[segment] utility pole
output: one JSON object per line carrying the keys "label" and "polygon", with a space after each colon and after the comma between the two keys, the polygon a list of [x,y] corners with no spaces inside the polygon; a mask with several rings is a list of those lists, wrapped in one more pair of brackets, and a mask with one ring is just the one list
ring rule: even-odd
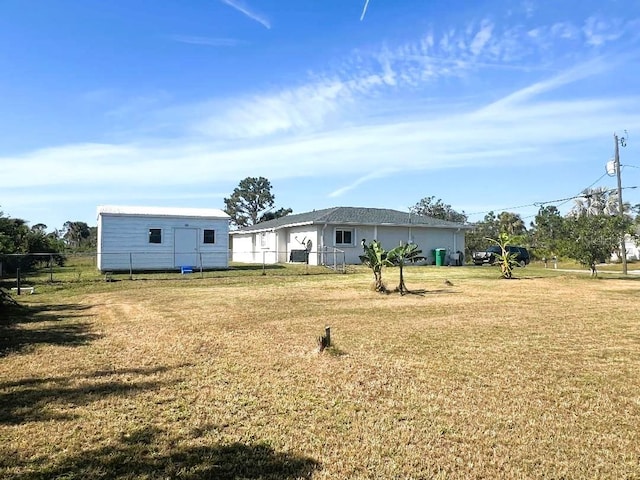
{"label": "utility pole", "polygon": [[[618,197],[619,215],[622,219],[624,216],[624,210],[622,198],[621,173],[619,153],[619,140],[618,135],[614,133],[615,152],[614,161],[615,165],[615,169],[617,176],[617,189]],[[620,250],[621,254],[623,273],[625,276],[628,273],[627,266],[626,249],[625,240],[625,234],[623,233]]]}

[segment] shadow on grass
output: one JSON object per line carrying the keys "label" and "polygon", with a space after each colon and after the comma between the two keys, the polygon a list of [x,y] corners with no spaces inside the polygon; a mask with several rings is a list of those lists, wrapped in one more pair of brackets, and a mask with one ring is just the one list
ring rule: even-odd
{"label": "shadow on grass", "polygon": [[41,344],[60,345],[83,345],[100,337],[90,332],[90,324],[86,322],[79,323],[76,318],[86,318],[89,314],[83,313],[89,306],[73,304],[28,306],[17,304],[0,306],[0,357],[34,347]]}
{"label": "shadow on grass", "polygon": [[254,271],[271,270],[275,270],[284,269],[285,267],[279,264],[264,264],[266,265],[258,264],[231,264],[228,269],[230,271]]}
{"label": "shadow on grass", "polygon": [[[67,377],[31,378],[0,383],[0,425],[15,425],[27,422],[36,422],[58,420],[69,420],[78,416],[72,413],[74,409],[111,396],[127,396],[148,390],[152,390],[167,383],[142,379],[132,380],[131,375],[145,376],[165,372],[169,367],[154,367],[147,369],[132,369],[114,370],[109,372],[98,371],[82,375],[75,375]],[[127,376],[121,380],[113,377]]]}
{"label": "shadow on grass", "polygon": [[[453,290],[449,288],[441,288],[439,289],[433,289],[429,290],[423,289],[413,289],[408,291],[404,293],[404,296],[416,295],[417,296],[423,296],[437,294],[444,294],[442,293],[451,294],[459,294],[460,292]],[[398,292],[393,292],[396,293]]]}
{"label": "shadow on grass", "polygon": [[[311,458],[276,451],[268,445],[235,443],[224,445],[187,445],[188,438],[169,438],[163,430],[148,427],[123,435],[111,445],[77,453],[50,464],[44,459],[23,466],[29,468],[29,472],[8,477],[13,480],[41,480],[53,478],[76,479],[125,479],[148,478],[177,478],[189,480],[206,479],[309,479],[321,465]],[[21,466],[6,464],[14,469]]]}

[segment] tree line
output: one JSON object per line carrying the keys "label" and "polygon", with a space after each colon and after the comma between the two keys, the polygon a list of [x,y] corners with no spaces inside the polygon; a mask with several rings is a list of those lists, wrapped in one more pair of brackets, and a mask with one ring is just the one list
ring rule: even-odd
{"label": "tree line", "polygon": [[[602,188],[584,190],[568,214],[562,215],[555,206],[542,206],[528,227],[520,215],[512,212],[489,212],[465,235],[465,258],[470,260],[472,252],[486,249],[489,239],[497,239],[502,234],[506,234],[520,245],[528,247],[536,259],[565,256],[588,266],[609,258],[613,252],[618,254],[620,239],[626,233],[636,237],[640,223],[640,204],[632,208],[629,204],[624,205],[624,216],[618,215],[618,203],[616,193]],[[59,262],[64,262],[64,253],[95,251],[97,242],[97,227],[91,227],[80,221],[66,221],[62,228],[48,233],[46,224],[38,223],[29,228],[27,220],[9,217],[0,210],[0,254],[54,253]],[[264,177],[247,177],[241,181],[228,198],[224,198],[225,212],[230,215],[232,225],[243,227],[286,216],[292,212],[292,208],[275,208],[275,198],[270,181]],[[408,209],[415,214],[460,223],[467,223],[468,217],[464,211],[458,212],[452,206],[433,196],[427,196]],[[32,266],[40,261],[48,261],[46,257],[42,260],[35,258],[30,259],[25,266]],[[5,262],[4,269],[11,268],[11,262]]]}
{"label": "tree line", "polygon": [[562,257],[574,260],[585,266],[590,267],[595,274],[595,264],[605,262],[614,254],[620,257],[621,240],[625,234],[638,241],[640,229],[640,205],[632,206],[628,203],[623,205],[623,215],[619,215],[619,208],[617,192],[601,188],[584,190],[574,201],[573,207],[564,216],[556,206],[541,206],[528,227],[519,214],[508,212],[488,212],[483,219],[475,224],[475,228],[466,235],[466,254],[470,255],[473,251],[484,250],[487,245],[487,239],[497,239],[504,233],[520,246],[528,247],[535,259],[548,259]]}
{"label": "tree line", "polygon": [[[95,251],[97,236],[97,227],[89,227],[85,222],[75,221],[66,221],[62,228],[47,233],[47,226],[41,223],[29,227],[28,221],[18,218],[12,218],[0,210],[0,252],[3,271],[14,271],[19,266],[26,268],[32,268],[41,263],[48,263],[52,257],[59,264],[63,264],[65,259],[64,254],[87,251]],[[51,256],[28,256],[35,253],[47,253]]]}

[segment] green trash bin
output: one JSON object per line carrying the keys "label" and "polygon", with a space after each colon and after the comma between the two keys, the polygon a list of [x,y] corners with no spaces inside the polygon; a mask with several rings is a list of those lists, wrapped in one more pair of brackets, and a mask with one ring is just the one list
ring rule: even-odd
{"label": "green trash bin", "polygon": [[444,266],[445,264],[446,253],[446,249],[442,248],[438,248],[436,249],[435,250],[435,258],[436,266]]}

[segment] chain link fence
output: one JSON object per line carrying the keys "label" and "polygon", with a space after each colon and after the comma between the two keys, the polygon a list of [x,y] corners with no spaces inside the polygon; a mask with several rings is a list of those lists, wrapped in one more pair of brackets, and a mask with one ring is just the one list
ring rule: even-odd
{"label": "chain link fence", "polygon": [[223,253],[211,253],[159,254],[155,252],[126,252],[103,254],[99,261],[97,252],[71,253],[0,254],[0,286],[21,293],[33,293],[35,286],[55,283],[113,281],[148,279],[163,279],[184,280],[196,278],[213,278],[217,277],[279,275],[284,276],[347,273],[343,255],[335,254],[326,257],[328,261],[321,265],[313,265],[308,262],[308,258],[297,257],[291,261],[276,263],[275,259],[282,258],[281,252],[267,251],[262,250],[253,257],[257,260],[252,263],[233,262],[230,255]]}

